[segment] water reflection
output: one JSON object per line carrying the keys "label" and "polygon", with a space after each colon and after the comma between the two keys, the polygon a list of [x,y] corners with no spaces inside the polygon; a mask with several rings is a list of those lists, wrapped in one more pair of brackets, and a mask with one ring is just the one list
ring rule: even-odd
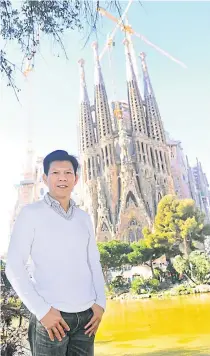
{"label": "water reflection", "polygon": [[102,325],[97,336],[96,349],[96,356],[115,355],[123,356],[144,355],[156,356],[165,355],[181,355],[210,355],[210,294],[199,295],[176,297],[169,299],[152,299],[137,301],[112,301],[108,302],[108,308]]}

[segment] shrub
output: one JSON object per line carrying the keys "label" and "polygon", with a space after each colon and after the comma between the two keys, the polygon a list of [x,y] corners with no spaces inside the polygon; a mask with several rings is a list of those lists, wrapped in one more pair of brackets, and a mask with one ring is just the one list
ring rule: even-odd
{"label": "shrub", "polygon": [[194,291],[194,289],[190,286],[187,284],[176,285],[172,290],[171,288],[171,294],[174,295],[181,295],[192,294]]}
{"label": "shrub", "polygon": [[151,292],[156,292],[158,291],[160,287],[160,283],[159,280],[155,279],[156,278],[145,279],[142,277],[138,277],[134,279],[131,285],[131,289],[135,294],[139,294]]}
{"label": "shrub", "polygon": [[129,286],[129,285],[126,279],[122,276],[116,276],[114,280],[111,283],[111,287],[115,290],[124,290],[130,287]]}
{"label": "shrub", "polygon": [[134,278],[131,284],[131,291],[136,294],[141,294],[142,292],[142,290],[144,286],[144,279],[141,277],[137,277],[135,278]]}
{"label": "shrub", "polygon": [[158,279],[152,278],[153,279],[149,279],[146,281],[147,283],[148,288],[152,291],[158,291],[160,288],[160,281]]}

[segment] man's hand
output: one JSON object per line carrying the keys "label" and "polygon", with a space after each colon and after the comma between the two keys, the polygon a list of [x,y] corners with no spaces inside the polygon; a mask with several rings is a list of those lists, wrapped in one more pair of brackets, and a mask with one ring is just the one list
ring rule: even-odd
{"label": "man's hand", "polygon": [[104,309],[98,305],[96,304],[95,303],[92,307],[93,313],[94,314],[90,321],[85,327],[86,331],[85,330],[85,334],[89,334],[90,338],[93,334],[95,335],[99,326],[100,322],[101,322],[104,311]]}
{"label": "man's hand", "polygon": [[55,308],[51,307],[50,311],[40,320],[41,324],[44,326],[48,333],[51,340],[52,341],[54,341],[54,337],[55,337],[60,341],[62,341],[62,338],[65,337],[65,333],[64,329],[68,331],[70,330],[69,326],[68,325],[62,317],[60,311],[56,310]]}

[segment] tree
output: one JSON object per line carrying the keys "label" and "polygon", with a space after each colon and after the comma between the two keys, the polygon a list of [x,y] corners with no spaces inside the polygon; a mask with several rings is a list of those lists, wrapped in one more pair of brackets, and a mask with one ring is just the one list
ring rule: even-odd
{"label": "tree", "polygon": [[147,228],[146,227],[143,231],[144,239],[137,241],[139,242],[133,243],[131,245],[132,250],[133,251],[128,254],[128,259],[131,265],[136,265],[143,264],[143,263],[151,268],[152,274],[154,278],[155,276],[153,265],[154,260],[155,260],[163,255],[165,251],[165,245],[158,242],[158,237],[154,234]]}
{"label": "tree", "polygon": [[[0,0],[1,27],[1,34],[3,46],[0,50],[0,70],[8,78],[8,85],[12,87],[17,94],[18,89],[15,83],[14,74],[17,67],[15,59],[9,59],[6,45],[12,42],[17,45],[23,56],[23,60],[28,59],[33,66],[33,60],[39,50],[40,42],[43,34],[52,38],[59,43],[65,53],[65,49],[62,40],[62,35],[69,30],[82,29],[87,25],[89,29],[85,32],[90,34],[94,30],[95,30],[99,19],[98,10],[101,4],[101,1],[82,0],[47,0],[43,1],[35,0],[31,1],[25,0],[18,1],[6,0]],[[116,0],[111,0],[104,3],[106,7],[111,7],[116,10],[120,14],[120,2]],[[89,37],[87,34],[87,41]]]}
{"label": "tree", "polygon": [[29,353],[26,347],[27,326],[24,320],[28,320],[29,313],[15,294],[11,287],[10,283],[7,279],[5,272],[5,265],[3,261],[1,261],[1,313],[0,317],[1,333],[1,339],[0,352],[2,356],[25,355]]}
{"label": "tree", "polygon": [[142,277],[135,277],[131,284],[131,289],[135,294],[139,294],[147,292],[157,292],[160,288],[160,283],[158,279],[153,278],[145,279]]}
{"label": "tree", "polygon": [[210,227],[204,223],[205,218],[203,214],[196,208],[195,202],[191,199],[187,199],[179,200],[176,196],[168,195],[164,197],[159,203],[154,225],[155,234],[160,237],[165,238],[167,237],[172,243],[171,245],[172,249],[168,251],[168,255],[173,255],[177,253],[177,249],[181,250],[187,257],[191,251],[196,249],[196,242],[203,243],[206,235],[208,234]]}
{"label": "tree", "polygon": [[206,255],[200,251],[192,251],[189,256],[183,256],[177,255],[174,259],[173,264],[178,273],[185,275],[188,279],[194,283],[198,284],[205,283],[209,283],[210,281],[210,260],[209,256]]}
{"label": "tree", "polygon": [[105,280],[108,287],[108,274],[111,269],[121,269],[123,265],[127,264],[128,262],[128,258],[127,256],[130,251],[131,253],[131,248],[129,244],[127,243],[122,242],[114,240],[108,242],[98,243],[98,246],[100,254],[100,258],[103,271]]}

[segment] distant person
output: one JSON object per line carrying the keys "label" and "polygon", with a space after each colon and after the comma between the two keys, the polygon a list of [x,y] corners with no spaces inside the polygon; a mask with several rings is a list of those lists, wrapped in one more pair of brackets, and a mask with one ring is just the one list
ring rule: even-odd
{"label": "distant person", "polygon": [[[42,200],[25,206],[21,211],[15,223],[8,252],[6,270],[7,276],[17,294],[32,314],[29,325],[29,341],[33,356],[89,356],[94,354],[94,338],[104,313],[106,301],[103,274],[91,220],[88,214],[76,206],[74,202],[70,197],[73,189],[78,181],[78,162],[76,158],[61,150],[57,150],[46,156],[43,163],[44,167],[43,179],[49,190]],[[29,255],[33,263],[33,272],[31,279],[28,274],[26,267]]]}

